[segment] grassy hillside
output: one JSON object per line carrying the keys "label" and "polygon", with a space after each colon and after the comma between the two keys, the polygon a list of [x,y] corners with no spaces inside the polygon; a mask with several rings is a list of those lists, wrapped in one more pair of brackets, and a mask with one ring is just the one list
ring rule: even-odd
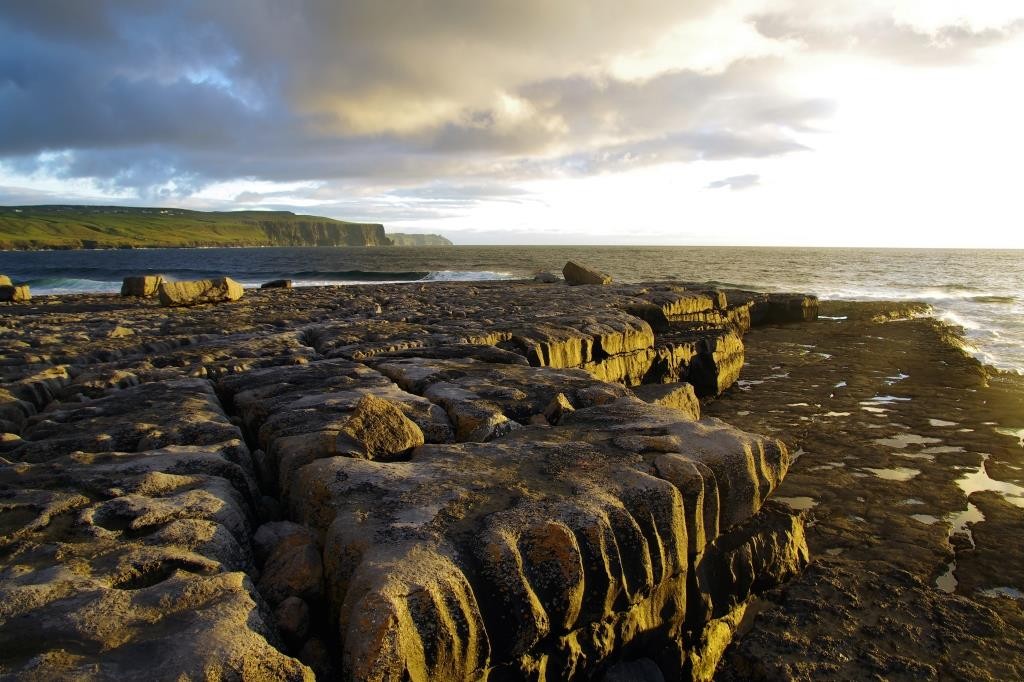
{"label": "grassy hillside", "polygon": [[0,207],[0,249],[173,247],[218,246],[390,246],[381,224],[355,223],[282,211],[207,212],[159,208],[48,205]]}

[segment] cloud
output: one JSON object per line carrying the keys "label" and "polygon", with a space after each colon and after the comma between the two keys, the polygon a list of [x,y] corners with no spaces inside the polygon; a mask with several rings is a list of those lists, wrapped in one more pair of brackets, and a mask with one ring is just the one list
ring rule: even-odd
{"label": "cloud", "polygon": [[756,174],[745,174],[725,178],[713,181],[708,184],[705,188],[712,189],[720,189],[725,188],[733,191],[746,189],[759,185],[760,175]]}
{"label": "cloud", "polygon": [[[853,11],[860,4],[828,0],[831,13],[806,0],[779,6],[784,9],[749,17],[744,3],[581,0],[512,0],[409,3],[396,0],[186,0],[182,2],[39,0],[0,7],[0,170],[9,176],[92,183],[98,191],[153,201],[181,201],[225,180],[250,179],[275,183],[312,182],[319,189],[285,194],[271,190],[233,195],[235,203],[264,205],[289,198],[329,203],[344,197],[388,196],[404,212],[494,199],[500,185],[544,178],[612,173],[665,163],[778,156],[809,149],[808,139],[834,112],[835,102],[790,90],[786,78],[799,56],[766,56],[764,41],[800,45],[806,50],[852,50],[909,61],[934,53],[951,60],[1006,37],[1013,26],[996,20],[980,27],[944,22],[922,28],[880,10]],[[653,71],[617,78],[615,65],[642,45],[654,45],[681,26],[698,27],[711,16],[755,27],[763,38],[749,58],[734,50],[725,65],[710,71],[662,58]]]}
{"label": "cloud", "polygon": [[1024,31],[1024,8],[988,17],[979,15],[973,22],[968,8],[961,6],[957,13],[949,14],[945,10],[956,3],[926,3],[896,2],[879,5],[857,0],[819,0],[812,4],[797,2],[772,6],[783,9],[756,15],[751,19],[761,35],[774,40],[799,42],[805,51],[826,52],[868,56],[902,64],[925,66],[949,65],[969,60],[978,50],[1004,42]]}

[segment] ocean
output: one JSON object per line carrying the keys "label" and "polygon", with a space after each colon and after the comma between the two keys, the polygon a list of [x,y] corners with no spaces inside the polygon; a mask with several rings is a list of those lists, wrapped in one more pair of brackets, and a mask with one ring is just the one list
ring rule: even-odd
{"label": "ocean", "polygon": [[156,272],[177,280],[227,275],[250,287],[275,278],[291,278],[296,286],[377,282],[480,280],[528,278],[538,271],[559,272],[566,260],[574,259],[596,267],[624,283],[657,280],[698,281],[757,290],[807,292],[826,299],[865,300],[920,300],[932,305],[938,318],[963,328],[971,352],[983,362],[1002,370],[1024,374],[1024,250],[856,249],[749,247],[446,246],[438,247],[340,248],[223,248],[0,252],[0,272],[31,286],[33,294],[117,292],[123,276]]}

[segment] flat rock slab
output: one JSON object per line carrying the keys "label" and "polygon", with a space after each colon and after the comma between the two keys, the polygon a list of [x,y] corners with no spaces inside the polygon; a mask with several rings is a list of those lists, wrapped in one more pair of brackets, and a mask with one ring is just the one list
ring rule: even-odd
{"label": "flat rock slab", "polygon": [[[716,395],[735,381],[744,358],[741,336],[753,322],[811,315],[818,302],[804,296],[782,303],[752,292],[729,293],[673,283],[562,287],[536,282],[449,283],[253,290],[241,298],[227,280],[192,286],[160,286],[169,308],[143,296],[46,296],[6,307],[0,334],[0,673],[24,679],[109,677],[307,679],[311,671],[281,651],[295,653],[326,679],[544,679],[600,677],[612,664],[641,653],[666,675],[706,679],[755,595],[791,577],[807,560],[801,516],[765,501],[785,474],[790,455],[777,441],[636,399],[628,387],[693,379],[700,395]],[[399,447],[377,447],[393,439],[396,423],[409,428]],[[301,531],[279,533],[282,515]],[[393,407],[383,412],[358,407],[378,401]],[[231,306],[190,305],[233,298]]]}
{"label": "flat rock slab", "polygon": [[509,431],[517,425],[527,425],[535,415],[543,414],[557,396],[562,395],[574,409],[608,402],[630,394],[623,386],[595,380],[592,375],[583,370],[538,368],[521,365],[498,364],[470,359],[397,358],[383,357],[370,362],[374,367],[405,390],[425,397],[444,408],[453,425],[457,440],[482,442]]}
{"label": "flat rock slab", "polygon": [[249,498],[256,490],[250,473],[231,460],[233,452],[244,445],[235,442],[203,447],[176,446],[142,453],[77,453],[39,464],[0,464],[0,556],[0,673],[20,679],[86,679],[242,677],[250,674],[269,679],[310,680],[312,672],[275,648],[276,633],[247,573],[251,573]]}
{"label": "flat rock slab", "polygon": [[198,379],[184,379],[176,381],[149,383],[113,392],[90,401],[51,405],[47,410],[30,418],[23,430],[21,445],[9,455],[13,459],[36,462],[45,461],[76,451],[98,452],[109,451],[142,451],[173,444],[211,444],[241,438],[241,431],[227,419],[209,381]]}
{"label": "flat rock slab", "polygon": [[[491,443],[428,445],[416,449],[408,462],[383,463],[345,457],[322,458],[300,469],[292,485],[291,508],[294,515],[322,535],[328,597],[339,623],[344,666],[357,679],[472,679],[493,668],[517,675],[546,664],[550,679],[599,668],[603,661],[651,627],[658,628],[661,648],[682,637],[687,614],[687,584],[692,558],[712,555],[719,531],[740,526],[755,515],[788,466],[786,448],[719,423],[695,424],[674,412],[626,397],[611,404],[575,411],[559,427],[525,427]],[[785,555],[787,571],[807,560],[801,534],[790,534]],[[747,563],[749,573],[768,584],[778,579],[781,563]],[[714,598],[710,592],[694,602],[700,614]],[[679,462],[675,468],[656,465],[658,457]]]}

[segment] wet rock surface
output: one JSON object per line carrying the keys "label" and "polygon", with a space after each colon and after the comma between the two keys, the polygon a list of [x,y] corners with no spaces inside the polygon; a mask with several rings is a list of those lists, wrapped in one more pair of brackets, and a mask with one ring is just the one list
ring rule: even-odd
{"label": "wet rock surface", "polygon": [[618,679],[634,670],[653,679],[709,679],[755,600],[799,576],[809,560],[804,515],[770,500],[792,463],[792,451],[779,439],[699,415],[697,402],[731,390],[744,361],[744,334],[752,325],[814,318],[815,298],[718,291],[676,284],[573,286],[535,282],[256,289],[237,300],[164,309],[152,298],[107,296],[40,297],[30,305],[9,307],[0,327],[0,562],[0,673],[26,679],[168,677],[266,679]]}
{"label": "wet rock surface", "polygon": [[763,326],[747,334],[743,378],[703,411],[746,429],[780,437],[798,457],[774,498],[806,514],[807,539],[815,565],[758,603],[749,631],[728,651],[719,675],[726,679],[1015,679],[1024,674],[1022,545],[1017,541],[1024,524],[1024,453],[1018,436],[1024,423],[1024,389],[1021,378],[984,369],[961,351],[955,331],[921,314],[927,309],[919,304],[824,302],[817,321],[793,327]]}

